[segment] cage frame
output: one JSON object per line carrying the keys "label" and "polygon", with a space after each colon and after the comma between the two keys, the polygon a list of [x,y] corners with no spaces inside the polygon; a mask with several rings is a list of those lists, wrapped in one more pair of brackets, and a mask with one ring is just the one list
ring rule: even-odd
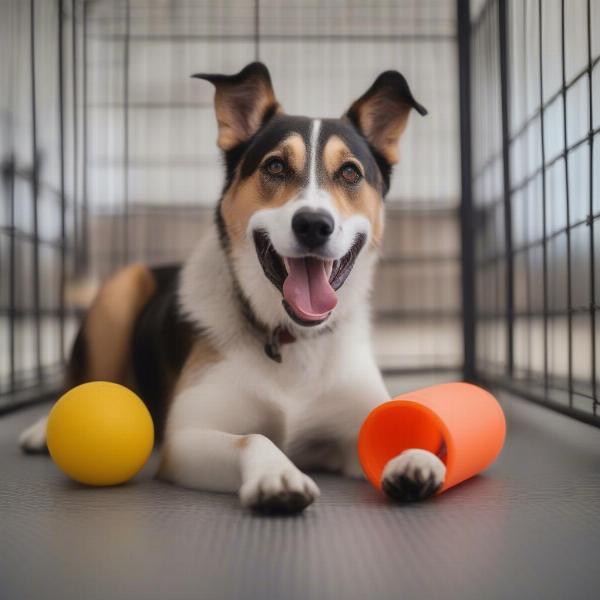
{"label": "cage frame", "polygon": [[[561,88],[545,98],[543,51],[543,0],[527,0],[538,11],[539,107],[515,131],[511,131],[510,9],[515,5],[508,0],[483,0],[475,17],[470,0],[455,0],[457,29],[455,35],[458,58],[460,172],[461,200],[458,215],[461,231],[462,375],[465,380],[503,389],[584,422],[600,427],[597,373],[596,291],[595,230],[600,215],[594,208],[594,162],[600,136],[600,127],[594,127],[594,74],[599,68],[600,56],[594,56],[592,46],[592,0],[585,0],[587,48],[587,65],[567,79],[566,71],[566,3],[561,0]],[[84,273],[89,257],[88,204],[88,141],[87,2],[83,0],[57,0],[56,45],[58,56],[59,153],[60,180],[58,189],[39,179],[41,157],[38,153],[36,34],[36,0],[30,0],[30,70],[32,133],[32,165],[18,165],[14,154],[1,158],[2,185],[8,208],[8,224],[0,227],[0,232],[8,241],[8,286],[7,303],[0,307],[9,324],[9,383],[0,389],[0,414],[52,397],[60,388],[60,366],[43,364],[41,320],[52,317],[58,322],[60,356],[65,357],[65,327],[68,320],[76,320],[81,314],[68,308],[63,298],[68,273]],[[491,25],[497,42],[496,59],[501,148],[483,165],[474,166],[474,94],[479,90],[474,68],[477,32]],[[558,382],[549,365],[549,323],[558,316],[550,307],[548,246],[555,237],[565,235],[567,260],[567,306],[560,316],[567,319],[568,360],[566,381]],[[477,202],[476,181],[482,172],[499,164],[501,168],[502,190],[495,202],[483,211],[498,210],[503,216],[503,250],[482,258],[477,251],[478,225],[483,215]],[[118,262],[128,259],[128,233],[132,210],[129,200],[129,67],[131,8],[130,0],[125,0],[125,26],[123,40],[123,205],[121,231],[123,253]],[[518,311],[515,300],[515,257],[539,247],[542,253],[543,310]],[[543,324],[543,372],[528,371],[526,378],[515,376],[515,328],[517,319],[540,319]],[[515,243],[515,196],[537,178],[541,180],[542,208],[542,237],[521,246]],[[570,212],[569,155],[586,144],[588,148],[589,203],[586,217],[572,223]],[[572,231],[579,227],[589,227],[589,302],[584,306],[573,306]],[[539,119],[541,164],[515,185],[511,171],[511,158],[515,142]],[[566,190],[566,226],[553,232],[547,231],[547,172],[563,160]],[[574,315],[586,313],[590,322],[590,376],[585,393],[574,376]],[[55,305],[44,308],[39,287],[40,245],[51,244],[60,257],[60,278]],[[32,244],[34,284],[31,310],[17,305],[16,294],[17,263],[15,243],[21,238]],[[569,144],[567,132],[569,90],[586,79],[589,112],[587,135]],[[34,324],[35,365],[30,377],[24,377],[15,369],[15,320],[32,316]],[[485,320],[500,322],[506,342],[501,362],[488,365],[479,350],[478,331]],[[478,276],[490,265],[502,271],[502,301],[499,311],[483,310],[477,287]],[[40,236],[39,209],[42,188],[46,189],[60,208],[60,240],[51,242]],[[558,99],[562,99],[563,148],[560,153],[547,159],[544,120],[549,109]],[[29,186],[33,218],[33,232],[21,231],[15,222],[15,189],[18,181]],[[246,37],[254,44],[254,59],[260,59],[261,27],[260,0],[253,0],[254,32]],[[65,107],[68,94],[72,99],[72,112],[67,115]],[[68,166],[67,145],[75,158]],[[581,409],[582,398],[590,403]]]}

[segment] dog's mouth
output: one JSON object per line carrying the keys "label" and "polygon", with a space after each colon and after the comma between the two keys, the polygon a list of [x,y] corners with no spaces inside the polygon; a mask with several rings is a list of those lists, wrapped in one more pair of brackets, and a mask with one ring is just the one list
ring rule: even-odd
{"label": "dog's mouth", "polygon": [[349,251],[338,260],[329,260],[314,256],[307,256],[299,258],[283,257],[276,252],[266,232],[259,230],[254,232],[254,241],[258,258],[265,275],[283,295],[283,306],[292,320],[301,326],[314,326],[324,322],[328,318],[338,301],[336,292],[346,281],[366,240],[366,234],[358,234]]}

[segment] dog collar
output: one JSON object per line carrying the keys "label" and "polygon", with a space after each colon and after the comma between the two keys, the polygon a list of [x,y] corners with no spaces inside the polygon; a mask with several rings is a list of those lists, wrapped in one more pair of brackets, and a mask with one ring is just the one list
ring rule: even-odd
{"label": "dog collar", "polygon": [[[281,346],[295,342],[297,339],[289,329],[281,325],[271,329],[259,320],[252,309],[248,300],[242,291],[236,278],[232,277],[234,285],[235,295],[239,303],[242,314],[248,324],[249,328],[255,336],[264,341],[263,349],[268,358],[278,363],[282,363]],[[333,330],[331,326],[327,326],[318,333],[321,334],[329,333]]]}
{"label": "dog collar", "polygon": [[267,356],[276,362],[281,363],[282,361],[282,357],[280,347],[283,344],[288,344],[296,341],[295,337],[286,327],[278,326],[268,334],[266,342],[264,346],[264,350]]}
{"label": "dog collar", "polygon": [[238,285],[236,285],[236,295],[240,304],[241,311],[253,333],[262,340],[265,340],[263,347],[265,354],[272,360],[278,363],[282,363],[281,345],[296,342],[296,337],[285,327],[280,325],[271,330],[257,318],[248,301],[242,292]]}
{"label": "dog collar", "polygon": [[[278,326],[271,330],[263,323],[257,317],[251,307],[249,301],[243,292],[229,261],[228,256],[226,240],[226,235],[220,235],[221,246],[225,256],[232,282],[234,294],[239,304],[243,316],[248,324],[250,329],[254,335],[264,342],[263,349],[266,355],[272,360],[278,363],[282,363],[281,345],[295,342],[296,338],[285,326]],[[220,210],[217,209],[217,223],[221,231],[222,222],[220,219]]]}

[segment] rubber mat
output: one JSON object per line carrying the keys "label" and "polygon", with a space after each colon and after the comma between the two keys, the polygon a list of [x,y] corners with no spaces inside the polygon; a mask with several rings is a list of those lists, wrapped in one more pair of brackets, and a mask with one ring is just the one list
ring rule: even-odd
{"label": "rubber mat", "polygon": [[408,599],[593,598],[600,594],[600,431],[512,397],[500,396],[508,418],[508,440],[501,458],[484,474],[422,504],[400,506],[389,503],[365,482],[320,475],[315,476],[323,495],[304,515],[292,518],[259,517],[241,509],[234,497],[184,490],[151,479],[151,466],[128,485],[109,489],[89,489],[68,482],[46,457],[24,457],[15,445],[18,432],[41,412],[43,407],[14,413],[0,420],[0,599],[16,599],[222,599],[299,600]]}

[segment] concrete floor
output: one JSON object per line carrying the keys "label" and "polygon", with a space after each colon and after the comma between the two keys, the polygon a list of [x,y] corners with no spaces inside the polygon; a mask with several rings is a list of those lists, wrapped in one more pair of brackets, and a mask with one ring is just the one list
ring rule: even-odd
{"label": "concrete floor", "polygon": [[[241,598],[296,600],[409,599],[598,598],[600,581],[600,431],[509,396],[500,395],[508,420],[508,439],[502,456],[486,473],[423,504],[399,506],[389,503],[366,483],[317,474],[323,497],[302,516],[294,518],[258,517],[240,509],[234,497],[179,489],[150,479],[150,467],[128,485],[109,489],[88,489],[66,481],[47,457],[23,457],[15,443],[18,432],[45,407],[18,412],[0,420],[0,599],[5,600],[51,598],[87,600],[102,599],[222,599]],[[388,382],[394,391],[413,385],[404,378]]]}

